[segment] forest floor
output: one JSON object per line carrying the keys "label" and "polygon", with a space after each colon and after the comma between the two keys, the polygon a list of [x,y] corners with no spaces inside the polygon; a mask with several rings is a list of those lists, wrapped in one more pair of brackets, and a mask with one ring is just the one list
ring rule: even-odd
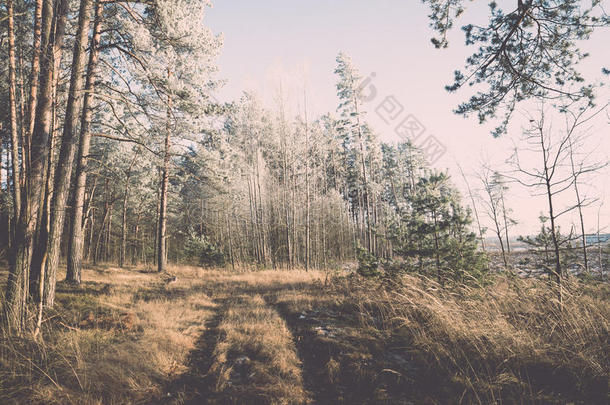
{"label": "forest floor", "polygon": [[600,404],[609,402],[610,288],[605,283],[567,284],[562,311],[553,309],[553,294],[546,282],[502,277],[485,285],[445,289],[422,277],[408,276],[399,284],[373,282],[318,271],[274,270],[236,272],[176,266],[170,270],[176,279],[140,268],[120,269],[109,266],[94,266],[84,271],[82,287],[76,288],[59,282],[55,309],[46,312],[42,340],[2,337],[0,344],[0,403],[113,404],[341,404],[562,403]]}

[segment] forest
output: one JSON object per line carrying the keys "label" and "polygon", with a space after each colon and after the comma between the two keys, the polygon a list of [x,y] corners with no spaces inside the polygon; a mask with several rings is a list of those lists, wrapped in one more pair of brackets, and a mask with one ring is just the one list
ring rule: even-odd
{"label": "forest", "polygon": [[[424,10],[427,31],[417,37],[395,39],[405,49],[417,41],[441,53],[462,45],[449,41],[457,30],[467,59],[452,67],[453,82],[437,77],[438,86],[463,100],[452,111],[473,126],[489,126],[488,138],[514,137],[514,147],[505,150],[502,164],[485,160],[474,171],[454,170],[437,164],[438,151],[420,122],[411,115],[396,128],[399,141],[386,141],[371,117],[381,109],[396,118],[397,104],[381,104],[374,112],[367,100],[371,80],[347,51],[335,50],[331,110],[320,113],[305,79],[294,96],[278,79],[270,101],[245,87],[235,99],[221,101],[219,94],[227,83],[219,64],[225,38],[206,24],[212,5],[208,0],[2,0],[0,14],[0,402],[20,404],[136,404],[473,403],[603,404],[610,400],[610,254],[604,183],[610,161],[604,142],[610,123],[607,79],[610,66],[594,65],[598,79],[582,73],[580,67],[593,60],[586,45],[593,34],[608,37],[610,5],[602,0],[514,0],[481,4],[459,0],[427,0],[403,7]],[[541,213],[513,203],[520,192],[541,199]],[[519,226],[524,214],[538,218],[535,235]],[[469,14],[471,7],[481,8],[484,21]]]}

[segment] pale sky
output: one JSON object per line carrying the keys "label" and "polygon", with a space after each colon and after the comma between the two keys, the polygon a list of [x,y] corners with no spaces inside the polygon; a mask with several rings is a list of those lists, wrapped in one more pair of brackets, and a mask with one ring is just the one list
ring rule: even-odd
{"label": "pale sky", "polygon": [[[465,193],[466,188],[457,168],[458,162],[468,175],[475,175],[484,159],[498,166],[507,159],[521,132],[522,122],[514,121],[508,135],[494,140],[490,134],[493,123],[481,127],[475,117],[465,118],[451,113],[455,107],[470,96],[469,88],[450,95],[443,88],[452,81],[453,70],[462,68],[466,57],[472,53],[472,48],[465,48],[459,20],[450,38],[450,48],[443,50],[436,50],[430,42],[432,32],[428,25],[428,8],[417,0],[307,0],[216,0],[206,16],[206,23],[214,32],[224,34],[224,46],[219,59],[220,76],[228,81],[218,95],[221,101],[238,99],[244,90],[255,91],[269,108],[273,108],[280,81],[294,113],[302,108],[303,86],[307,88],[308,107],[310,115],[335,112],[338,104],[336,93],[335,59],[340,50],[348,52],[364,77],[374,74],[372,83],[377,90],[377,97],[367,104],[368,120],[383,141],[396,141],[395,126],[386,124],[375,112],[376,106],[389,95],[404,107],[402,117],[411,114],[426,127],[426,136],[434,135],[448,151],[433,165],[440,169],[448,169],[456,185]],[[520,185],[513,185],[511,192],[510,205],[519,224],[513,234],[535,233],[539,228],[538,216],[545,208],[544,199],[532,197]],[[581,68],[587,78],[602,78],[601,66],[610,67],[608,52],[610,30],[597,31],[585,47],[592,55]],[[610,169],[588,180],[587,194],[605,200],[601,213],[601,222],[610,228]],[[593,122],[590,141],[598,159],[607,161],[610,150],[610,126],[606,117]],[[469,8],[462,21],[485,21],[488,11],[487,2],[477,2],[476,7],[468,2]],[[587,209],[587,231],[595,231],[600,203]],[[571,202],[572,194],[568,193],[558,204],[563,207]],[[565,216],[562,223],[564,229],[569,229],[572,218]],[[600,102],[609,100],[607,88],[600,98]],[[470,178],[471,187],[478,187],[476,179]]]}

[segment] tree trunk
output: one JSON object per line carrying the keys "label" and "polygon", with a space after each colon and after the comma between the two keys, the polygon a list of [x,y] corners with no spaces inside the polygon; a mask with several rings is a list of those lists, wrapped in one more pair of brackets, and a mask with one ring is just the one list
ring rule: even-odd
{"label": "tree trunk", "polygon": [[580,193],[578,181],[578,174],[576,170],[574,159],[574,152],[572,143],[572,139],[570,137],[569,142],[569,149],[571,168],[573,180],[575,194],[576,198],[581,230],[581,237],[583,254],[583,258],[585,271],[588,275],[589,271],[587,248],[584,218],[582,210],[583,202]]}
{"label": "tree trunk", "polygon": [[547,152],[543,130],[544,129],[540,128],[540,143],[542,147],[544,176],[548,205],[549,214],[551,225],[552,239],[555,257],[554,256],[555,268],[554,272],[557,285],[557,295],[560,308],[562,310],[562,272],[559,242],[557,238],[556,225],[556,220],[553,203],[552,180],[552,175],[549,168]]}
{"label": "tree trunk", "polygon": [[[91,214],[89,218],[89,233],[86,258],[88,262],[92,260],[92,255],[94,243],[93,242],[94,238],[95,220],[95,209],[91,207]],[[83,224],[83,233],[86,229]]]}
{"label": "tree trunk", "polygon": [[[86,186],[87,166],[91,137],[90,128],[92,113],[91,109],[92,93],[94,86],[101,34],[103,3],[98,1],[95,8],[93,35],[91,42],[81,117],[79,146],[76,167],[76,178],[72,201],[73,217],[71,223],[69,235],[67,268],[66,281],[79,284],[81,277],[85,230],[83,226],[83,218]],[[93,221],[91,221],[92,231],[93,233]]]}
{"label": "tree trunk", "polygon": [[472,204],[479,235],[483,252],[486,250],[484,237],[483,232],[483,228],[482,228],[478,211],[474,196],[471,189],[468,181],[460,165],[458,167],[467,187],[468,194]]}
{"label": "tree trunk", "polygon": [[[48,148],[49,152],[44,167],[44,191],[40,197],[40,206],[38,216],[38,223],[30,268],[29,282],[31,291],[35,291],[38,293],[32,295],[38,300],[43,296],[39,293],[43,290],[42,280],[44,280],[48,250],[49,237],[51,214],[51,203],[55,190],[53,186],[55,177],[56,153],[56,148],[58,144],[58,109],[57,90],[60,78],[60,66],[61,60],[62,44],[55,42],[53,49],[52,88],[51,127],[49,135]],[[57,23],[55,30],[59,30],[63,31],[65,28],[65,19],[62,24]]]}
{"label": "tree trunk", "polygon": [[113,199],[109,206],[107,220],[107,224],[104,233],[103,259],[103,261],[107,263],[111,261],[111,252],[112,230],[112,214],[114,206],[114,194]]}
{"label": "tree trunk", "polygon": [[562,273],[559,242],[557,238],[554,212],[551,189],[550,182],[551,181],[547,181],[547,194],[549,206],[549,211],[551,224],[552,238],[555,256],[555,274],[558,290],[558,300],[561,306],[562,300]]}
{"label": "tree trunk", "polygon": [[[260,180],[259,150],[259,146],[257,144],[256,157],[256,176],[254,180],[258,196],[257,220],[259,223],[259,233],[261,236],[261,247],[262,263],[267,266],[267,241],[265,219],[264,209],[262,199]],[[255,197],[256,199],[256,192]]]}
{"label": "tree trunk", "polygon": [[31,164],[30,156],[31,150],[31,137],[33,133],[34,127],[38,96],[38,92],[40,65],[42,34],[42,18],[43,0],[36,0],[34,15],[34,31],[32,55],[32,60],[30,78],[30,93],[27,116],[28,118],[28,129],[25,134],[23,150],[26,170],[28,171]]}
{"label": "tree trunk", "polygon": [[[171,117],[172,99],[170,94],[168,94],[167,104],[167,118],[165,139],[164,152],[164,156],[161,182],[160,205],[159,216],[158,243],[158,247],[157,268],[158,272],[162,272],[166,271],[166,262],[167,258],[166,251],[166,233],[167,211],[167,196],[169,181],[169,173],[170,153],[171,141],[170,137],[171,127]],[[168,78],[170,77],[171,73],[168,68]]]}
{"label": "tree trunk", "polygon": [[604,269],[603,254],[602,245],[600,242],[600,214],[603,204],[604,203],[602,203],[599,208],[597,216],[597,233],[598,260],[599,268],[600,280],[604,282]]}
{"label": "tree trunk", "polygon": [[119,257],[119,267],[122,268],[125,262],[127,245],[127,209],[129,193],[130,181],[131,173],[137,157],[139,152],[135,151],[133,159],[126,173],[126,178],[125,189],[123,198],[122,215],[121,242]]}
{"label": "tree trunk", "polygon": [[507,211],[505,205],[504,193],[502,190],[501,200],[504,225],[505,236],[506,240],[506,244],[507,256],[508,254],[507,260],[509,260],[511,251],[510,244],[508,228],[509,228],[508,224]]}
{"label": "tree trunk", "polygon": [[283,107],[281,111],[282,121],[282,142],[283,170],[283,185],[282,189],[283,199],[283,215],[285,224],[286,253],[286,259],[290,267],[293,267],[292,256],[293,258],[292,251],[290,217],[290,208],[288,196],[288,162],[287,141],[284,125],[284,114]]}
{"label": "tree trunk", "polygon": [[16,61],[16,87],[17,91],[16,96],[19,101],[17,102],[18,111],[17,113],[18,123],[17,127],[19,128],[18,134],[21,144],[21,150],[22,156],[20,168],[21,172],[22,182],[27,172],[25,165],[25,161],[24,157],[26,153],[24,148],[25,142],[25,101],[25,88],[23,56],[23,46],[19,51],[19,56]]}
{"label": "tree trunk", "polygon": [[[59,0],[54,14],[52,0],[45,0],[42,15],[43,38],[49,38],[44,43],[45,54],[41,65],[39,102],[36,109],[36,116],[32,140],[31,167],[26,180],[26,191],[22,197],[19,220],[16,228],[14,244],[11,254],[9,273],[5,303],[6,318],[10,329],[21,331],[25,328],[26,312],[26,301],[29,294],[29,271],[42,196],[45,179],[45,165],[49,154],[48,144],[52,122],[52,99],[54,59],[57,55],[55,46],[62,43],[67,14],[68,0]],[[55,14],[55,30],[52,29]]]}
{"label": "tree trunk", "polygon": [[140,223],[142,213],[141,209],[139,209],[137,214],[134,232],[132,247],[132,265],[136,265],[137,263],[138,251],[138,247]]}
{"label": "tree trunk", "polygon": [[[327,171],[326,160],[323,165],[324,171],[322,175],[323,183],[323,198],[320,199],[321,205],[321,222],[322,244],[322,253],[323,267],[326,271],[327,267],[327,254],[326,249],[327,245],[326,240],[326,204],[328,194],[327,175]],[[340,256],[340,249],[339,254]]]}
{"label": "tree trunk", "polygon": [[60,253],[61,237],[63,233],[66,208],[74,159],[79,137],[76,132],[83,93],[83,73],[85,66],[92,0],[81,0],[80,5],[77,30],[74,46],[70,83],[58,163],[54,180],[53,196],[51,202],[51,217],[49,229],[49,240],[46,270],[43,263],[41,267],[41,279],[44,279],[44,304],[51,308],[54,303],[56,277]]}
{"label": "tree trunk", "polygon": [[[96,265],[100,257],[101,242],[106,230],[106,223],[108,216],[109,209],[110,202],[109,204],[108,189],[108,179],[106,179],[105,188],[105,199],[104,208],[100,225],[99,233],[98,233],[94,251],[93,256],[93,263]],[[76,283],[80,283],[80,279],[75,281]]]}
{"label": "tree trunk", "polygon": [[306,219],[305,228],[306,229],[305,236],[305,268],[308,272],[310,265],[310,203],[309,180],[309,132],[307,112],[307,99],[305,94],[304,106],[305,116],[305,136],[306,140],[305,163],[305,171],[306,193]]}
{"label": "tree trunk", "polygon": [[228,230],[229,253],[232,269],[233,270],[235,270],[235,263],[233,247],[233,245],[231,223],[229,216],[225,213],[225,218]]}
{"label": "tree trunk", "polygon": [[156,267],[157,262],[159,243],[158,239],[159,235],[159,223],[161,203],[160,192],[160,187],[162,179],[162,171],[160,167],[158,167],[159,187],[157,187],[155,192],[156,202],[155,220],[154,229],[154,233],[153,256],[153,263]]}
{"label": "tree trunk", "polygon": [[362,219],[366,221],[366,234],[365,238],[368,252],[372,254],[372,244],[371,246],[372,233],[370,215],[369,186],[367,178],[366,161],[364,154],[364,142],[360,120],[358,98],[354,97],[355,112],[357,120],[357,131],[359,142],[360,155],[362,171],[364,193],[363,198],[366,210],[365,217]]}
{"label": "tree trunk", "polygon": [[16,73],[14,25],[14,19],[13,0],[7,0],[7,11],[9,68],[9,99],[10,121],[10,134],[12,158],[13,203],[14,211],[13,215],[16,221],[20,216],[21,193],[21,177],[19,163],[19,146],[17,122],[16,99]]}
{"label": "tree trunk", "polygon": [[30,291],[37,302],[40,302],[40,297],[42,297],[43,287],[40,280],[44,280],[44,270],[47,258],[49,234],[50,212],[50,206],[53,193],[53,182],[54,174],[52,170],[54,166],[54,159],[56,143],[55,125],[56,111],[55,113],[56,106],[54,106],[53,121],[53,128],[49,140],[49,152],[46,167],[44,199],[42,201],[42,205],[39,211],[39,219],[30,267],[29,284]]}
{"label": "tree trunk", "polygon": [[438,229],[438,225],[437,216],[436,212],[432,212],[433,217],[434,221],[434,233],[433,233],[435,245],[435,259],[437,271],[437,278],[439,284],[443,285],[443,280],[441,268],[440,257],[439,242]]}

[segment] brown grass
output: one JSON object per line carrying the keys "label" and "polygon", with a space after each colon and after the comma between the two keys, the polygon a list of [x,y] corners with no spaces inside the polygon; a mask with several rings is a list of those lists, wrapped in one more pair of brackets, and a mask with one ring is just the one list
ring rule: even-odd
{"label": "brown grass", "polygon": [[[542,280],[523,280],[505,276],[496,277],[488,286],[457,286],[451,289],[443,289],[434,282],[420,277],[406,276],[397,284],[381,289],[364,282],[349,286],[350,292],[356,293],[358,310],[364,314],[363,323],[386,333],[394,343],[405,346],[405,355],[420,371],[412,381],[421,394],[442,402],[452,397],[462,403],[564,403],[570,401],[581,403],[607,403],[610,372],[610,307],[608,303],[610,289],[607,284],[590,285],[571,280],[565,284],[563,306],[556,301],[555,287]],[[348,288],[342,281],[341,289]]]}
{"label": "brown grass", "polygon": [[206,270],[194,267],[172,268],[179,280],[167,285],[162,276],[137,269],[122,270],[104,266],[86,270],[81,289],[59,284],[56,309],[45,314],[43,341],[0,335],[0,403],[115,404],[146,403],[261,403],[284,404],[315,403],[425,403],[429,404],[474,403],[604,404],[609,402],[610,354],[610,285],[569,279],[565,285],[563,307],[558,305],[554,288],[542,280],[496,276],[485,284],[442,287],[423,277],[409,275],[396,282],[369,281],[350,276],[327,279],[324,272],[295,270],[230,272],[222,269]]}
{"label": "brown grass", "polygon": [[[212,313],[214,305],[203,291],[186,297],[168,298],[174,289],[179,289],[181,283],[191,284],[192,280],[179,281],[174,285],[165,287],[157,274],[145,274],[134,269],[127,271],[109,267],[99,267],[83,273],[83,286],[77,289],[59,284],[55,309],[46,313],[42,340],[34,340],[28,335],[22,338],[10,337],[3,333],[0,343],[0,403],[83,404],[128,404],[163,395],[162,391],[167,382],[186,369],[186,356],[193,348],[203,326],[202,321]],[[139,298],[143,290],[150,292],[146,299]]]}
{"label": "brown grass", "polygon": [[239,404],[239,399],[248,398],[248,403],[293,404],[300,404],[306,402],[301,373],[301,364],[293,345],[292,336],[285,323],[275,310],[269,307],[260,295],[242,295],[229,298],[226,304],[227,309],[218,327],[220,336],[216,347],[213,353],[214,359],[210,372],[215,380],[215,391],[223,393],[226,402],[235,402],[230,399],[234,397]]}

